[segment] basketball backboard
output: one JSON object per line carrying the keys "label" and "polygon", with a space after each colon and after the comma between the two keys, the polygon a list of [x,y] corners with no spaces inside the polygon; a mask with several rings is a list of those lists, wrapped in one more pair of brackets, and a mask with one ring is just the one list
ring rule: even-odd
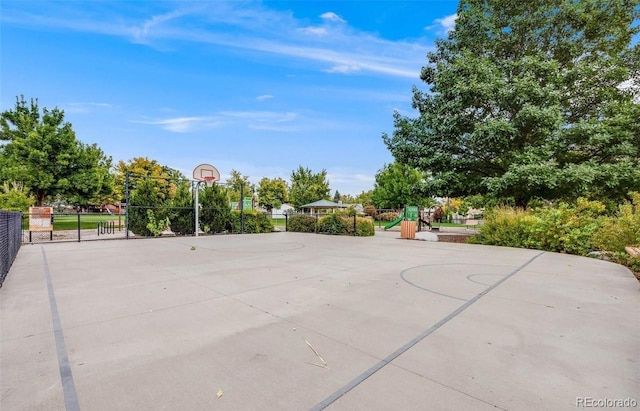
{"label": "basketball backboard", "polygon": [[218,170],[214,166],[209,164],[204,163],[195,167],[193,171],[193,176],[194,180],[205,182],[208,186],[215,182],[220,181],[220,174]]}

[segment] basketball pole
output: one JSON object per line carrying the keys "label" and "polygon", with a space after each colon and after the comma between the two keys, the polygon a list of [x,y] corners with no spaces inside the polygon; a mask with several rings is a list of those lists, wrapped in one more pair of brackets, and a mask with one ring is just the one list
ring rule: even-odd
{"label": "basketball pole", "polygon": [[198,237],[199,235],[199,188],[201,181],[197,181],[195,185],[195,202],[194,206],[195,210],[195,236]]}

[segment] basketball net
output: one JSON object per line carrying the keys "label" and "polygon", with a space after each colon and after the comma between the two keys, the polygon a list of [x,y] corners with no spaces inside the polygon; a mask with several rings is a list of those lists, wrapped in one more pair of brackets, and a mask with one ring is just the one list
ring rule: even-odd
{"label": "basketball net", "polygon": [[204,179],[205,185],[208,187],[212,187],[215,181],[215,177],[213,176],[205,176]]}

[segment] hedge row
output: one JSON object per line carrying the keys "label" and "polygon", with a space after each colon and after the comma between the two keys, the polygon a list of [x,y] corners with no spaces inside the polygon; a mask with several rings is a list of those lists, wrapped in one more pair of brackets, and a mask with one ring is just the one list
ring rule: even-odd
{"label": "hedge row", "polygon": [[[167,224],[176,235],[191,235],[194,231],[194,212],[190,209],[156,208],[133,208],[130,212],[130,229],[138,236],[157,236],[165,229]],[[199,218],[201,230],[208,234],[221,233],[241,233],[241,218],[240,211],[224,209],[202,208]],[[244,211],[244,233],[267,233],[272,232],[274,228],[270,218],[264,214],[256,211]]]}
{"label": "hedge row", "polygon": [[587,256],[590,252],[599,251],[613,261],[626,265],[636,272],[640,271],[640,259],[628,256],[623,248],[627,246],[640,246],[640,193],[631,193],[632,202],[619,206],[615,213],[608,213],[604,203],[579,199],[574,204],[562,203],[558,205],[541,207],[533,210],[524,210],[507,207],[496,208],[488,212],[485,217],[485,223],[481,226],[479,234],[470,238],[469,242],[483,244],[535,249]]}
{"label": "hedge row", "polygon": [[354,236],[354,217],[355,219],[355,236],[374,236],[374,227],[372,219],[364,217],[355,217],[337,213],[333,213],[317,218],[310,215],[294,215],[289,217],[288,230],[294,232],[313,232],[332,235],[345,235]]}

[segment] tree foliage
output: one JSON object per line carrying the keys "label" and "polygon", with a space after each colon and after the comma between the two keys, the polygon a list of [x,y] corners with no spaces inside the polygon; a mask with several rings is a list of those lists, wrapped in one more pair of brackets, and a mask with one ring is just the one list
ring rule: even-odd
{"label": "tree foliage", "polygon": [[242,175],[238,170],[232,169],[230,173],[230,177],[226,181],[229,194],[230,200],[235,202],[240,201],[241,191],[245,197],[251,197],[253,193],[255,188],[250,182],[248,176]]}
{"label": "tree foliage", "polygon": [[27,212],[30,206],[34,203],[33,199],[24,188],[22,184],[15,182],[4,182],[2,186],[0,186],[0,210],[17,211]]}
{"label": "tree foliage", "polygon": [[363,191],[358,195],[354,198],[354,203],[363,204],[361,205],[373,204],[372,196],[373,194],[373,190],[369,190],[367,191]]}
{"label": "tree foliage", "polygon": [[531,198],[624,197],[628,191],[640,188],[640,107],[633,99],[640,82],[640,44],[631,45],[632,37],[640,31],[637,20],[640,15],[636,0],[586,0],[582,1],[548,0],[515,1],[511,0],[461,0],[456,25],[447,38],[436,41],[437,51],[428,54],[428,64],[422,69],[421,78],[429,87],[428,93],[414,88],[413,105],[420,117],[410,118],[394,113],[395,129],[392,136],[383,135],[383,139],[397,161],[421,168],[433,176],[429,183],[436,194],[454,196],[488,193],[500,197],[513,197],[519,205],[525,205]]}
{"label": "tree foliage", "polygon": [[159,220],[163,220],[167,217],[166,213],[166,209],[161,208],[164,201],[164,196],[159,186],[155,180],[149,179],[143,179],[138,182],[136,189],[132,194],[130,199],[129,216],[129,229],[139,236],[152,236],[153,232],[149,228],[148,224],[150,224],[148,210],[153,210],[154,219]]}
{"label": "tree foliage", "polygon": [[274,178],[272,179],[265,177],[260,180],[257,191],[258,195],[258,204],[270,211],[274,208],[278,208],[288,200],[288,190],[286,182],[281,178]]}
{"label": "tree foliage", "polygon": [[330,198],[330,187],[327,178],[327,173],[325,169],[318,173],[313,173],[311,169],[299,166],[298,169],[293,171],[291,175],[291,187],[289,195],[290,200],[295,207],[299,206],[320,200]]}
{"label": "tree foliage", "polygon": [[199,194],[199,201],[201,209],[199,219],[200,229],[208,233],[219,233],[227,230],[231,230],[232,219],[229,203],[229,196],[228,189],[218,184],[214,184],[210,187],[204,187]]}
{"label": "tree foliage", "polygon": [[400,209],[407,205],[423,205],[425,196],[423,191],[425,183],[425,175],[418,170],[410,166],[399,163],[392,163],[383,167],[376,175],[376,180],[371,197],[373,203],[377,208]]}
{"label": "tree foliage", "polygon": [[158,199],[162,202],[168,201],[176,194],[179,184],[187,180],[185,176],[179,171],[161,164],[156,160],[145,157],[136,157],[126,162],[124,161],[119,161],[115,168],[115,191],[118,198],[124,201],[125,195],[125,188],[126,172],[130,173],[129,182],[130,195],[134,193],[142,181],[150,180],[156,185],[158,192]]}
{"label": "tree foliage", "polygon": [[37,100],[33,99],[28,104],[23,96],[17,98],[14,109],[4,111],[0,116],[0,163],[3,167],[0,171],[0,181],[17,181],[23,183],[36,200],[36,204],[40,206],[51,196],[61,195],[76,205],[86,205],[110,195],[113,190],[113,182],[110,175],[111,158],[106,156],[97,145],[86,145],[77,140],[71,124],[64,121],[64,112],[56,108],[49,110],[45,108],[40,110]]}

